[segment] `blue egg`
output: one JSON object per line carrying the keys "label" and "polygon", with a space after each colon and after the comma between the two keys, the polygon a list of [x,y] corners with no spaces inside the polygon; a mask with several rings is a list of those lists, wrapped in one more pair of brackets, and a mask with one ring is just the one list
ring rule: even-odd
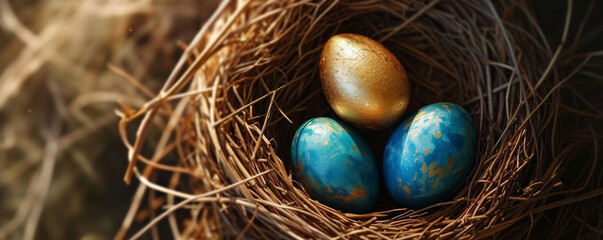
{"label": "blue egg", "polygon": [[379,178],[378,169],[372,152],[369,146],[357,132],[345,124],[326,117],[310,119],[301,125],[294,136],[291,150],[292,168],[296,178],[304,187],[311,197],[328,206],[346,212],[362,213],[370,210],[377,198],[379,187]]}
{"label": "blue egg", "polygon": [[468,113],[460,106],[449,103],[437,103],[426,106],[407,118],[399,125],[395,129],[388,140],[384,154],[383,167],[385,183],[388,190],[395,200],[407,208],[421,208],[441,201],[451,194],[467,176],[473,166],[477,147],[477,139],[475,127]]}

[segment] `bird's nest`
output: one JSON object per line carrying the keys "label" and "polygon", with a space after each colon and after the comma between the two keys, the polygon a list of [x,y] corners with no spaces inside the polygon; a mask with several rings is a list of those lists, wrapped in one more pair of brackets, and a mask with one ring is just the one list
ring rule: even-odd
{"label": "bird's nest", "polygon": [[[160,221],[165,220],[175,236],[206,238],[245,236],[258,239],[287,238],[406,238],[527,237],[545,210],[602,195],[601,188],[574,195],[585,187],[565,188],[560,179],[560,173],[580,141],[570,144],[567,138],[571,125],[564,121],[560,92],[561,87],[590,59],[591,55],[565,56],[563,46],[550,46],[529,8],[515,1],[325,1],[250,0],[246,1],[225,1],[190,43],[172,74],[156,97],[138,111],[125,108],[122,112],[121,131],[131,162],[126,175],[126,182],[134,176],[147,188],[166,197],[165,208],[134,236],[139,236]],[[407,114],[427,104],[443,101],[459,104],[469,112],[476,126],[479,142],[476,163],[463,185],[447,201],[419,210],[410,210],[397,205],[382,188],[380,199],[371,213],[361,215],[344,213],[328,207],[310,198],[302,186],[292,178],[289,153],[293,133],[302,122],[313,117],[333,115],[320,86],[318,66],[320,52],[327,39],[338,33],[358,33],[379,41],[396,55],[406,69],[411,86],[412,97]],[[375,152],[381,152],[390,130],[370,134],[376,145]],[[153,141],[153,155],[142,156],[141,149]],[[596,160],[583,177],[591,178],[597,165]],[[136,136],[128,136],[126,128],[133,125],[137,128]],[[142,193],[133,202],[133,210],[141,204]],[[558,201],[550,201],[551,196],[567,196]],[[565,42],[568,24],[563,36]]]}

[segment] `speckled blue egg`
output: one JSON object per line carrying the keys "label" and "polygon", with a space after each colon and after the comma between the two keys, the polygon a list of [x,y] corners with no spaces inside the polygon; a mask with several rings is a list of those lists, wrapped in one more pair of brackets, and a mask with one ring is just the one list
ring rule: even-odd
{"label": "speckled blue egg", "polygon": [[421,208],[441,201],[452,193],[467,176],[473,165],[476,154],[477,140],[475,127],[468,113],[460,106],[449,103],[437,103],[426,106],[407,118],[399,125],[395,129],[388,140],[384,154],[383,167],[385,184],[389,192],[397,202],[408,208]]}
{"label": "speckled blue egg", "polygon": [[344,212],[362,213],[368,211],[376,201],[379,187],[379,175],[374,156],[369,146],[358,132],[344,124],[327,117],[322,117],[309,120],[302,124],[294,135],[291,152],[293,172],[296,178],[304,187],[311,197],[326,205]]}

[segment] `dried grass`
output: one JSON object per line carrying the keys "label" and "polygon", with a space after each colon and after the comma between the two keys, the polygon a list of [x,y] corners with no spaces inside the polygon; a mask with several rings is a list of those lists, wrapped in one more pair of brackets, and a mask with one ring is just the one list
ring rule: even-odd
{"label": "dried grass", "polygon": [[[124,151],[115,126],[119,120],[114,112],[118,101],[137,108],[153,97],[152,93],[159,87],[157,83],[169,73],[175,56],[182,52],[175,42],[180,39],[189,39],[196,31],[195,27],[212,12],[214,1],[199,1],[94,0],[70,1],[38,0],[0,0],[0,239],[36,239],[109,238],[116,230],[122,216],[114,213],[121,206],[110,201],[120,200],[125,203],[131,199],[120,180],[111,181],[111,175],[121,171],[124,156],[119,153]],[[123,78],[125,71],[128,78]]]}

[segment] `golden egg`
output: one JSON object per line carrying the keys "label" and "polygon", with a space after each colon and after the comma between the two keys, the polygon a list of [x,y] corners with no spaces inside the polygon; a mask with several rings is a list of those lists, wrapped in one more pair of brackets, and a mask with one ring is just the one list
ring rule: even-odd
{"label": "golden egg", "polygon": [[409,103],[410,95],[410,88],[406,73],[398,59],[387,49],[379,43],[365,36],[354,34],[340,34],[329,38],[322,51],[319,67],[322,87],[328,101],[335,113],[343,119],[357,126],[370,129],[381,129],[393,126],[400,120]]}

